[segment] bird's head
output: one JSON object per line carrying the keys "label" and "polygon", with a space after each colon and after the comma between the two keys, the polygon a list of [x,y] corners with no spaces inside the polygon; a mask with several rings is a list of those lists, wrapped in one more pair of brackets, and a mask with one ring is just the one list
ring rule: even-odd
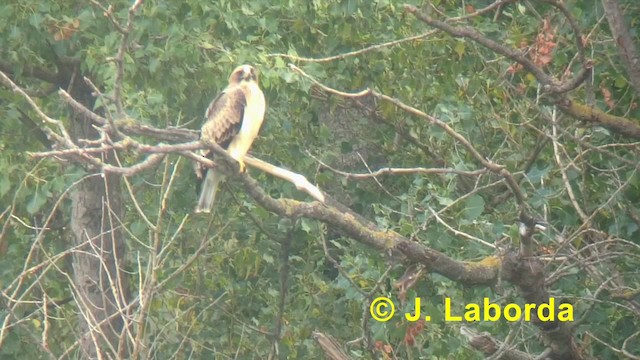
{"label": "bird's head", "polygon": [[255,68],[249,65],[243,65],[236,67],[230,76],[229,81],[230,84],[238,84],[244,81],[252,81],[257,82],[258,78]]}

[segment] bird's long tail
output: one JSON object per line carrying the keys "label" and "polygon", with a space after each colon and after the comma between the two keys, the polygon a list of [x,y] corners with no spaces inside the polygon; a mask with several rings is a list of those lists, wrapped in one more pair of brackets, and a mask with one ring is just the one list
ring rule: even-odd
{"label": "bird's long tail", "polygon": [[202,184],[199,198],[198,203],[195,209],[195,213],[210,213],[213,208],[214,203],[219,184],[225,177],[223,173],[214,169],[208,169],[204,180]]}

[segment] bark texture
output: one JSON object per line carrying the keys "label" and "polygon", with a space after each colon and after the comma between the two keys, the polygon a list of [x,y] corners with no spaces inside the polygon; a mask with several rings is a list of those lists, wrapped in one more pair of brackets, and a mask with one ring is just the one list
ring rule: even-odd
{"label": "bark texture", "polygon": [[620,59],[623,64],[628,75],[631,84],[637,93],[640,94],[640,57],[635,46],[633,39],[625,22],[623,13],[618,0],[601,0],[612,35],[616,42],[616,48],[620,56]]}
{"label": "bark texture", "polygon": [[[125,328],[126,306],[129,295],[128,282],[122,269],[124,263],[125,243],[118,225],[123,215],[120,192],[120,178],[114,175],[91,176],[80,183],[71,195],[72,207],[70,226],[73,245],[81,246],[79,251],[74,252],[73,261],[73,278],[77,293],[77,306],[81,310],[80,323],[82,332],[81,349],[84,358],[93,359],[108,357],[115,358],[126,356],[123,333]],[[83,116],[74,115],[72,119],[72,135],[76,144],[78,139],[94,139],[98,137],[97,131],[91,125],[91,120]],[[70,85],[70,94],[77,100],[88,108],[93,108],[94,99],[91,95],[91,91],[84,83],[77,81]],[[110,158],[104,158],[103,162],[111,162]]]}

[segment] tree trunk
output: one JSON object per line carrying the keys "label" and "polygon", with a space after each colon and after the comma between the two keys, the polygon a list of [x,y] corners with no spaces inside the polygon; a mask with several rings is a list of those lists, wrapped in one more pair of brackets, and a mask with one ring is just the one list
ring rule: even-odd
{"label": "tree trunk", "polygon": [[637,53],[633,38],[625,21],[623,12],[618,0],[602,0],[602,4],[607,18],[612,35],[617,45],[616,48],[620,56],[620,60],[624,66],[626,71],[629,76],[629,80],[632,86],[639,95],[640,93],[640,54]]}
{"label": "tree trunk", "polygon": [[[121,341],[124,330],[129,296],[128,279],[122,270],[125,259],[125,243],[118,225],[123,215],[120,192],[120,179],[116,176],[103,174],[89,177],[76,186],[72,194],[71,230],[73,245],[82,247],[73,253],[73,277],[80,314],[80,326],[83,336],[81,343],[82,356],[89,359],[104,358],[100,355],[110,354],[107,358],[119,358],[126,357],[126,343]],[[90,121],[79,116],[73,116],[71,133],[75,142],[79,139],[94,139],[98,137],[98,133],[91,125]],[[75,81],[72,85],[70,94],[89,109],[93,108],[94,99],[91,95],[91,91],[82,81]],[[111,159],[102,159],[107,162]]]}

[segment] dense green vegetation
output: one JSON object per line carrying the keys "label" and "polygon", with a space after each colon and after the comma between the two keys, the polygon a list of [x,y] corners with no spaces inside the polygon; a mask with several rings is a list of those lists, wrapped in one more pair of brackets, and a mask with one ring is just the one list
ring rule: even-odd
{"label": "dense green vegetation", "polygon": [[[639,57],[640,5],[633,0],[603,1],[624,8],[623,24],[636,48],[632,50],[613,34],[601,2],[507,1],[501,3],[436,1],[419,9],[388,1],[162,1],[137,4],[125,1],[20,1],[0,4],[0,69],[6,76],[0,88],[0,359],[79,358],[95,341],[106,355],[136,358],[283,358],[316,359],[324,356],[313,332],[331,335],[351,358],[410,359],[480,359],[491,354],[469,344],[460,327],[487,334],[533,357],[545,351],[544,335],[566,346],[565,358],[610,358],[640,356],[640,228],[640,108],[640,70],[630,67],[623,54]],[[121,181],[97,198],[102,235],[125,247],[109,285],[132,305],[118,317],[128,324],[120,342],[81,340],[86,334],[77,327],[88,317],[85,304],[78,300],[78,267],[73,260],[79,244],[73,223],[78,199],[70,194],[93,190],[77,186],[85,179],[98,179],[104,163],[127,168],[149,158],[145,145],[186,143],[195,140],[207,105],[226,85],[230,70],[244,62],[258,67],[268,106],[265,124],[251,151],[254,157],[303,175],[331,197],[324,207],[288,182],[255,169],[228,179],[213,215],[192,214],[196,196],[192,160],[175,152],[132,176],[112,175]],[[574,306],[577,325],[564,340],[531,322],[445,322],[444,298],[450,298],[459,314],[466,303],[481,303],[484,296],[499,304],[524,304],[538,290]],[[508,254],[530,250],[543,286],[529,290],[523,281],[505,275]],[[86,142],[88,118],[70,106],[60,88],[107,121],[101,145]],[[393,299],[398,313],[387,323],[369,317],[369,303],[379,295]],[[541,221],[545,227],[530,239],[517,231],[521,213]],[[433,317],[430,322],[409,323],[401,314],[413,311],[414,298],[421,297],[423,311]],[[444,256],[419,258],[415,251],[386,249],[401,240]],[[63,125],[78,148],[103,148],[102,152],[84,153],[65,142],[57,123],[44,121],[45,114]],[[288,214],[258,196],[260,188],[273,199],[292,199],[313,205],[281,201]],[[452,259],[466,274],[454,276],[441,259]],[[417,282],[407,280],[406,269],[417,271]],[[357,98],[339,94],[374,90]],[[362,216],[346,213],[333,199]],[[11,81],[25,92],[11,91]],[[394,167],[374,177],[370,172]],[[168,129],[160,135],[151,128]]]}

